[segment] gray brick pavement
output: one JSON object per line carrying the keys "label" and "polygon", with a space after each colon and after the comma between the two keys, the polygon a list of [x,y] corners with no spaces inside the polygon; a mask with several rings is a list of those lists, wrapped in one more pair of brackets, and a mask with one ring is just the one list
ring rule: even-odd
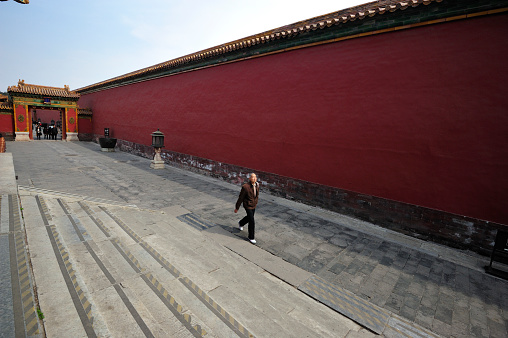
{"label": "gray brick pavement", "polygon": [[[285,260],[396,314],[444,336],[506,337],[508,325],[508,282],[486,274],[474,263],[483,260],[477,257],[463,260],[470,265],[448,260],[446,255],[422,249],[423,246],[412,246],[414,239],[401,241],[393,240],[387,233],[372,226],[357,226],[358,222],[329,212],[326,217],[319,216],[319,212],[309,213],[310,207],[291,203],[263,194],[256,214],[258,246]],[[143,208],[157,209],[179,204],[204,219],[220,225],[236,234],[236,223],[239,216],[232,213],[239,188],[214,180],[168,166],[166,170],[154,171],[148,168],[148,160],[124,153],[100,153],[96,144],[78,143],[51,143],[51,149],[43,148],[33,159],[24,157],[18,149],[26,145],[13,144],[10,148],[13,153],[20,185],[30,176],[38,187],[72,192],[74,187],[62,185],[57,178],[60,171],[71,166],[79,175],[78,185],[98,197],[134,203]],[[30,160],[44,162],[45,151],[47,156],[61,154],[55,160],[55,173],[38,173],[36,167],[27,164]]]}
{"label": "gray brick pavement", "polygon": [[0,257],[4,258],[0,260],[0,327],[2,328],[1,332],[7,337],[15,337],[14,322],[13,303],[11,279],[10,268],[10,260],[8,259],[10,255],[9,248],[9,241],[8,234],[1,233],[0,236]]}

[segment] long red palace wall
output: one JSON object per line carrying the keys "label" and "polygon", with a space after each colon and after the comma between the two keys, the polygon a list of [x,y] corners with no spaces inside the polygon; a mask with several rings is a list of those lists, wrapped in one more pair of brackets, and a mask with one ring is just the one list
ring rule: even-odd
{"label": "long red palace wall", "polygon": [[507,15],[500,15],[463,20],[359,38],[252,59],[83,95],[78,105],[94,110],[93,133],[102,136],[104,127],[110,127],[113,137],[135,143],[150,145],[152,132],[158,128],[165,134],[166,150],[318,184],[493,222],[508,224],[508,113],[508,68],[506,64],[508,40],[500,37],[508,36]]}

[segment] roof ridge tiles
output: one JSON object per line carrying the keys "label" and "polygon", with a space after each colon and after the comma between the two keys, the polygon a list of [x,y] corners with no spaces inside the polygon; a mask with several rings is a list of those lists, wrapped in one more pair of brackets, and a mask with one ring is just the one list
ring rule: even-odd
{"label": "roof ridge tiles", "polygon": [[0,102],[0,108],[3,109],[12,109],[13,107],[12,103],[10,102]]}
{"label": "roof ridge tiles", "polygon": [[7,90],[8,92],[28,94],[33,94],[49,96],[58,97],[75,98],[79,98],[80,94],[75,91],[70,91],[68,84],[63,87],[57,87],[29,84],[25,83],[24,80],[19,80],[17,86],[9,86]]}

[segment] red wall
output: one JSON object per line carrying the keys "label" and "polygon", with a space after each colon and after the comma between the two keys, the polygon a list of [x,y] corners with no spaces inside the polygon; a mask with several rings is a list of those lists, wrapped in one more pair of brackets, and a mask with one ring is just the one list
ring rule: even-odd
{"label": "red wall", "polygon": [[80,134],[91,134],[93,131],[91,118],[85,117],[78,117],[78,130]]}
{"label": "red wall", "polygon": [[165,135],[166,148],[174,151],[349,190],[486,220],[508,224],[507,202],[508,178],[508,108],[506,56],[508,52],[508,40],[499,37],[508,36],[507,15],[500,15],[464,20],[383,34],[288,52],[177,75],[81,96],[79,105],[94,110],[93,133],[103,135],[103,127],[110,127],[113,137],[147,145],[151,142],[150,133],[159,128]]}
{"label": "red wall", "polygon": [[61,112],[60,110],[40,109],[36,109],[36,114],[37,120],[41,118],[41,123],[46,123],[50,124],[52,120],[57,121],[61,120],[61,115],[60,117]]}
{"label": "red wall", "polygon": [[7,132],[12,134],[14,131],[14,126],[13,115],[11,114],[0,112],[0,133],[7,133]]}

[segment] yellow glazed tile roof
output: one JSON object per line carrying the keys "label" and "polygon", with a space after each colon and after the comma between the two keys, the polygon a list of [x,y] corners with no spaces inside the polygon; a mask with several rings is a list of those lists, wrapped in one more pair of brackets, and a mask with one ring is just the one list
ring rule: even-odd
{"label": "yellow glazed tile roof", "polygon": [[14,108],[13,107],[12,103],[8,102],[0,102],[0,109],[6,110],[10,110]]}
{"label": "yellow glazed tile roof", "polygon": [[82,115],[91,116],[93,115],[92,110],[87,108],[78,108],[78,115]]}
{"label": "yellow glazed tile roof", "polygon": [[81,96],[74,91],[70,91],[69,87],[65,86],[64,88],[44,86],[29,84],[25,84],[24,80],[20,80],[17,86],[8,86],[8,93],[18,93],[39,95],[46,96],[56,97],[71,98],[78,98]]}

